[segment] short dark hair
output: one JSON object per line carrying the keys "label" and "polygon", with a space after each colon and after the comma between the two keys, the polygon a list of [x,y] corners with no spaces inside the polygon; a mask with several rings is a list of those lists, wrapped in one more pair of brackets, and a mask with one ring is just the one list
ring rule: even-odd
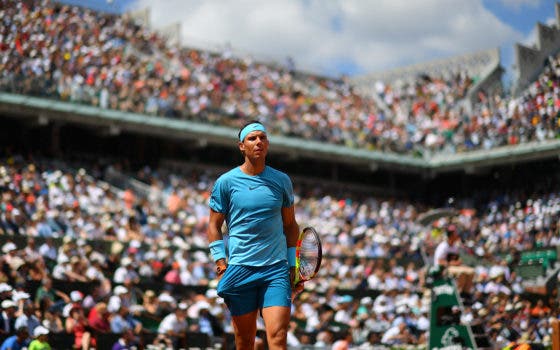
{"label": "short dark hair", "polygon": [[20,326],[20,327],[16,329],[16,334],[22,334],[27,333],[28,335],[29,331],[28,328],[26,327],[28,326]]}

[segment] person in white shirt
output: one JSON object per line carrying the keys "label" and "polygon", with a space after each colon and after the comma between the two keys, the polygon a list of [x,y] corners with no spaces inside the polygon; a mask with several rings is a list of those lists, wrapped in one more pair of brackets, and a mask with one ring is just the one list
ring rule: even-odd
{"label": "person in white shirt", "polygon": [[472,293],[472,289],[474,272],[474,268],[464,265],[461,260],[457,243],[461,241],[457,228],[454,224],[451,224],[446,227],[446,239],[439,243],[434,254],[434,266],[444,269],[447,274],[456,278],[457,286],[460,293]]}
{"label": "person in white shirt", "polygon": [[289,326],[287,336],[287,345],[290,347],[296,347],[296,348],[301,346],[301,344],[295,333],[295,332],[297,328],[297,324],[295,321],[291,320],[289,324]]}
{"label": "person in white shirt", "polygon": [[113,295],[109,298],[108,305],[108,310],[113,313],[118,311],[122,305],[123,306],[130,307],[131,305],[130,299],[128,295],[129,291],[125,286],[118,285],[113,289]]}
{"label": "person in white shirt", "polygon": [[23,313],[18,317],[15,322],[15,329],[18,329],[22,327],[27,327],[29,334],[33,334],[34,329],[40,325],[40,321],[34,314],[35,309],[32,303],[26,303],[23,308]]}
{"label": "person in white shirt", "polygon": [[456,243],[460,241],[460,237],[456,229],[455,225],[449,225],[446,229],[446,239],[441,241],[436,248],[434,255],[434,266],[445,267],[453,265],[460,261],[459,258],[459,252]]}
{"label": "person in white shirt", "polygon": [[140,278],[134,268],[132,259],[128,256],[121,259],[121,266],[117,268],[115,272],[113,277],[113,281],[117,284],[123,284],[126,279],[129,279],[138,283]]}
{"label": "person in white shirt", "polygon": [[39,248],[39,253],[45,258],[47,258],[51,260],[56,260],[57,258],[57,250],[54,244],[53,238],[47,237],[45,241]]}
{"label": "person in white shirt", "polygon": [[407,327],[405,322],[401,322],[395,325],[394,325],[385,332],[382,337],[381,343],[385,345],[410,344],[412,343],[413,337],[410,333]]}
{"label": "person in white shirt", "polygon": [[170,339],[174,346],[174,348],[179,348],[184,341],[185,332],[186,332],[188,328],[187,318],[187,311],[188,307],[186,303],[179,303],[175,311],[169,314],[161,321],[158,329],[158,333],[160,337]]}

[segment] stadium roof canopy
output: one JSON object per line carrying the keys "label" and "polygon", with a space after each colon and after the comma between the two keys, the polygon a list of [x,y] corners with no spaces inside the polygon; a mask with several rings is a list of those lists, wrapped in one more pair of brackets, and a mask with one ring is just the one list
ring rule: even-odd
{"label": "stadium roof canopy", "polygon": [[364,75],[353,78],[352,82],[358,86],[369,85],[377,81],[392,82],[398,80],[406,80],[415,79],[420,75],[445,76],[452,75],[458,72],[465,72],[472,76],[480,76],[490,66],[495,66],[500,64],[500,54],[498,48],[494,48],[485,50],[432,61],[415,64],[394,69],[377,72]]}

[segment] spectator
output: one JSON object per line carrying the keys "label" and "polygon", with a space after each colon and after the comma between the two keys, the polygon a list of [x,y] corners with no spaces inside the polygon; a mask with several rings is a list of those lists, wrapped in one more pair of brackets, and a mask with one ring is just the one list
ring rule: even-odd
{"label": "spectator", "polygon": [[48,329],[50,333],[54,333],[56,334],[64,332],[65,330],[62,319],[60,316],[60,311],[57,309],[52,307],[45,310],[43,315],[42,326]]}
{"label": "spectator", "polygon": [[193,322],[190,328],[191,330],[204,333],[208,335],[212,338],[216,337],[220,337],[224,334],[223,328],[219,321],[210,311],[211,306],[206,300],[202,299],[197,301],[189,307],[187,315]]}
{"label": "spectator", "polygon": [[142,330],[142,323],[136,320],[133,316],[127,306],[122,305],[119,309],[117,313],[111,318],[110,324],[112,332],[120,334],[124,332],[129,329],[133,331],[135,335],[136,334],[140,334]]}
{"label": "spectator", "polygon": [[42,300],[49,300],[49,307],[62,308],[62,305],[71,301],[70,297],[65,293],[59,290],[53,288],[52,283],[52,279],[49,277],[44,277],[41,285],[37,290],[35,296],[35,305],[38,309]]}
{"label": "spectator", "polygon": [[174,285],[181,284],[180,271],[180,266],[178,262],[173,262],[172,264],[172,268],[165,274],[164,281],[169,284]]}
{"label": "spectator", "polygon": [[11,300],[7,299],[2,301],[0,306],[2,307],[2,311],[0,314],[0,334],[12,334],[16,332],[16,327],[15,325],[17,317],[16,318],[17,305]]}
{"label": "spectator", "polygon": [[62,315],[65,317],[69,317],[70,313],[73,308],[82,308],[83,306],[83,301],[84,297],[83,293],[77,290],[73,290],[70,294],[69,302],[63,307],[62,311]]}
{"label": "spectator", "polygon": [[334,342],[332,346],[333,350],[349,350],[352,344],[352,333],[345,329],[339,337],[339,339]]}
{"label": "spectator", "polygon": [[29,344],[29,338],[28,340],[29,335],[28,328],[24,326],[16,330],[16,334],[6,338],[0,347],[0,350],[21,350],[26,349]]}
{"label": "spectator", "polygon": [[142,305],[144,309],[145,312],[152,315],[156,315],[157,312],[159,307],[158,299],[156,296],[155,292],[152,290],[148,290],[144,293]]}
{"label": "spectator", "polygon": [[173,312],[176,308],[176,300],[167,291],[163,291],[158,297],[158,308],[157,315],[163,318],[164,317]]}
{"label": "spectator", "polygon": [[326,347],[331,347],[333,343],[333,339],[334,337],[331,330],[326,329],[324,330],[319,332],[316,337],[316,341],[314,345],[314,346],[319,348]]}
{"label": "spectator", "polygon": [[452,276],[457,277],[457,287],[460,292],[465,293],[472,293],[472,287],[474,272],[473,268],[462,264],[459,252],[459,248],[456,244],[461,241],[459,234],[455,225],[451,224],[446,227],[446,239],[439,243],[434,254],[434,266],[444,269]]}
{"label": "spectator", "polygon": [[39,326],[41,322],[35,314],[36,309],[32,303],[28,301],[26,301],[23,306],[23,313],[19,316],[17,318],[15,322],[15,328],[18,329],[22,327],[27,327],[28,331],[28,334],[33,334],[34,329]]}
{"label": "spectator", "polygon": [[394,346],[402,344],[415,344],[415,340],[409,330],[405,322],[401,322],[395,325],[394,325],[386,331],[383,335],[381,339],[381,343],[385,345],[389,345]]}
{"label": "spectator", "polygon": [[[351,191],[338,195],[334,189],[314,188],[301,190],[299,199],[302,209],[296,214],[320,229],[324,243],[325,260],[319,275],[309,283],[307,291],[294,301],[294,317],[301,323],[299,327],[314,334],[333,328],[334,311],[324,305],[339,306],[335,287],[343,285],[353,289],[358,279],[371,281],[379,300],[367,300],[362,304],[351,302],[350,306],[359,308],[354,312],[343,313],[350,326],[355,347],[365,342],[368,332],[382,335],[396,323],[405,320],[415,343],[421,343],[428,330],[426,313],[430,295],[422,297],[422,282],[409,283],[407,275],[420,275],[421,268],[410,265],[405,269],[398,265],[409,258],[416,262],[415,248],[420,242],[430,255],[439,243],[432,231],[417,227],[414,222],[419,212],[425,211],[423,205],[402,199],[384,199],[366,194],[355,196]],[[523,339],[546,341],[548,323],[541,317],[531,317],[532,304],[524,298],[523,280],[504,259],[487,259],[488,255],[510,254],[534,247],[553,247],[557,242],[554,234],[559,215],[560,196],[557,187],[547,184],[548,192],[534,192],[525,190],[478,201],[469,197],[477,205],[473,215],[459,214],[454,223],[465,238],[463,254],[475,254],[477,290],[472,296],[473,306],[462,314],[465,323],[479,321],[488,326],[487,331],[501,344],[506,336],[497,328],[505,318]],[[197,189],[199,182],[206,181],[205,189],[209,186],[208,179],[201,175],[168,174],[159,169],[156,176],[148,182],[163,192],[175,187],[189,208],[179,210],[177,217],[164,216],[163,203],[143,203],[134,209],[158,218],[167,229],[165,239],[175,223],[185,221],[179,227],[190,227],[183,240],[193,247],[203,246],[205,218],[196,208],[205,204],[204,190]],[[209,292],[215,288],[212,272],[202,258],[194,264],[203,251],[176,249],[175,243],[167,244],[162,239],[154,241],[144,254],[141,246],[133,253],[128,242],[118,242],[122,247],[113,263],[109,256],[99,267],[105,275],[111,273],[123,256],[134,256],[135,263],[156,262],[163,271],[169,270],[175,260],[181,265],[197,266],[194,274],[210,279],[207,298],[211,301],[210,313],[218,317],[223,327],[231,327],[229,317],[220,300]],[[106,210],[89,203],[87,207],[71,209],[72,217],[62,214],[62,220],[89,239],[87,227],[93,227],[98,215],[118,226],[126,215],[114,202]],[[67,237],[57,257],[80,256],[86,267],[96,255],[108,255],[96,248],[105,242],[93,242],[90,247]],[[150,299],[162,317],[174,312],[176,302],[170,293],[158,290]],[[30,293],[32,286],[18,282],[18,290],[14,292],[9,284],[0,284],[0,299],[4,301],[23,300],[21,293]],[[82,303],[85,308],[93,307],[101,300],[112,297],[109,290],[92,292]],[[45,187],[35,194],[38,203],[51,196],[53,187],[46,185],[51,176],[36,162],[39,175],[45,173]],[[14,178],[28,167],[22,163],[6,166],[0,161],[0,173],[3,166]],[[81,196],[75,186],[60,185],[61,196],[73,199]],[[548,308],[545,319],[559,311],[555,300],[543,299],[542,309]],[[69,183],[73,177],[79,185],[81,175],[61,172],[56,183]],[[1,192],[0,211],[9,204],[22,207],[17,196],[6,201],[6,192]],[[37,313],[44,327],[51,317],[43,307],[43,314]],[[327,258],[362,253],[368,258]],[[137,309],[140,301],[129,298],[130,310]],[[30,218],[22,216],[21,226],[27,228]],[[298,332],[294,334],[303,343],[306,335]],[[367,255],[371,247],[378,247],[377,254]],[[190,329],[198,329],[197,320],[193,319]],[[53,267],[41,266],[50,276]],[[5,265],[6,274],[13,272],[11,266]],[[190,216],[196,217],[191,225],[186,223]],[[187,295],[174,294],[183,301]],[[97,284],[90,284],[84,294]],[[199,277],[198,287],[205,286]],[[92,182],[94,187],[102,188],[97,182]],[[541,187],[536,177],[534,186]],[[507,294],[512,307],[504,299]],[[90,209],[96,214],[87,214]],[[17,275],[21,278],[21,267]],[[350,251],[348,245],[356,248]]]}
{"label": "spectator", "polygon": [[88,282],[88,277],[87,279],[86,273],[85,264],[79,256],[74,255],[70,259],[70,264],[69,268],[65,272],[66,280],[74,282]]}
{"label": "spectator", "polygon": [[70,311],[69,317],[66,320],[65,326],[66,332],[74,336],[74,347],[77,349],[88,350],[91,348],[95,348],[97,342],[95,338],[92,333],[87,320],[84,314],[83,308],[79,307],[73,307]]}
{"label": "spectator", "polygon": [[123,284],[126,280],[130,280],[135,283],[139,283],[139,276],[137,272],[136,272],[134,268],[132,259],[126,255],[121,261],[121,266],[116,270],[114,275],[113,280],[116,284]]}
{"label": "spectator", "polygon": [[143,328],[151,332],[157,333],[157,330],[162,319],[158,314],[159,308],[158,298],[156,296],[154,290],[147,290],[143,296],[142,309],[140,312],[140,317]]}
{"label": "spectator", "polygon": [[2,300],[11,299],[13,294],[13,289],[11,285],[5,282],[1,282],[0,285],[0,300]]}
{"label": "spectator", "polygon": [[159,326],[158,331],[159,337],[168,339],[168,341],[172,343],[174,348],[177,348],[184,345],[185,340],[184,336],[188,328],[187,318],[186,320],[188,305],[182,302],[178,304],[178,305],[174,312],[171,313],[164,317]]}
{"label": "spectator", "polygon": [[135,336],[133,331],[130,329],[125,329],[115,344],[113,344],[112,349],[113,350],[128,350],[139,349],[140,345]]}
{"label": "spectator", "polygon": [[111,315],[107,309],[107,304],[103,302],[98,302],[94,307],[90,309],[88,316],[88,323],[91,328],[97,333],[107,333],[111,331],[111,325],[109,320]]}
{"label": "spectator", "polygon": [[121,306],[130,307],[131,305],[130,303],[129,292],[127,288],[119,285],[114,287],[113,294],[110,298],[108,304],[108,311],[112,313],[118,312]]}
{"label": "spectator", "polygon": [[52,261],[56,261],[57,257],[57,253],[53,238],[51,237],[47,237],[44,242],[39,248],[39,252],[41,255],[47,262]]}
{"label": "spectator", "polygon": [[30,342],[28,350],[50,350],[51,348],[48,341],[49,330],[46,328],[42,326],[38,326],[34,331],[33,335],[35,339]]}

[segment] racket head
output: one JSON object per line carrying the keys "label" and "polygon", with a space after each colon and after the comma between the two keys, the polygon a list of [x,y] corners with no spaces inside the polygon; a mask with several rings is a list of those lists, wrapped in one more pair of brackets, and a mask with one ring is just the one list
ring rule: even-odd
{"label": "racket head", "polygon": [[296,272],[295,284],[301,281],[308,281],[317,275],[321,265],[322,257],[322,247],[319,235],[313,227],[309,226],[303,229],[298,238],[296,249]]}

